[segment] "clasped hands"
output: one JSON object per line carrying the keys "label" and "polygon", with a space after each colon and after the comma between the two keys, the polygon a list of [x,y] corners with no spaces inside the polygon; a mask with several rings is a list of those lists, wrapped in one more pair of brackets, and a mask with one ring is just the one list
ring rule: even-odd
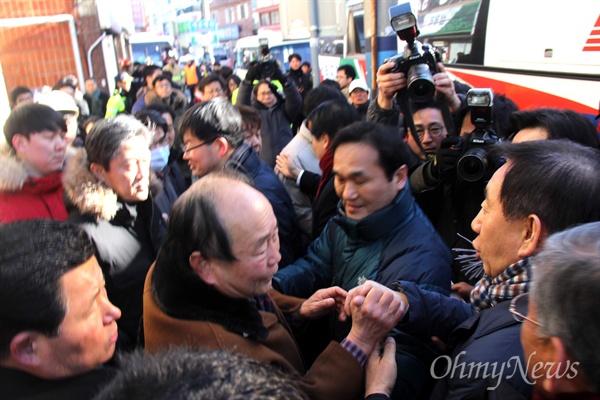
{"label": "clasped hands", "polygon": [[348,318],[352,318],[352,328],[347,338],[361,348],[365,353],[370,354],[378,342],[390,332],[397,324],[404,314],[408,306],[401,294],[373,281],[369,281],[347,292],[338,286],[318,290],[308,299],[302,305],[298,311],[299,317],[303,319],[315,319],[328,314],[334,311],[338,311],[338,319],[345,322]]}

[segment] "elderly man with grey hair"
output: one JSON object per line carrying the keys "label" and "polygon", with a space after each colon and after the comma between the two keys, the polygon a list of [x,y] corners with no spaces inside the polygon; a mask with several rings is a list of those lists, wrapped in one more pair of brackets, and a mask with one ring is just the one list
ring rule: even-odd
{"label": "elderly man with grey hair", "polygon": [[598,318],[600,281],[600,222],[592,222],[553,235],[546,241],[544,249],[533,259],[533,279],[530,294],[515,298],[512,303],[511,311],[518,321],[522,321],[521,338],[526,360],[529,379],[535,384],[535,391],[539,398],[584,399],[600,399],[600,322]]}
{"label": "elderly man with grey hair", "polygon": [[278,224],[278,228],[282,258],[279,264],[280,268],[286,266],[302,255],[300,231],[291,200],[285,188],[275,175],[272,169],[262,162],[247,144],[243,143],[242,120],[240,112],[225,98],[219,97],[196,105],[188,110],[182,117],[179,123],[179,134],[183,143],[183,159],[187,161],[194,176],[200,178],[212,172],[228,168],[239,171],[251,179],[252,185],[264,195],[272,205]]}
{"label": "elderly man with grey hair", "polygon": [[166,229],[164,218],[154,203],[153,195],[161,189],[151,190],[152,173],[150,167],[152,135],[143,124],[130,116],[124,115],[98,122],[87,136],[85,149],[81,149],[67,163],[63,177],[67,207],[69,214],[68,220],[82,225],[91,237],[96,247],[96,257],[104,273],[108,298],[123,311],[119,325],[118,351],[135,348],[142,310],[142,295],[145,276],[156,257]]}

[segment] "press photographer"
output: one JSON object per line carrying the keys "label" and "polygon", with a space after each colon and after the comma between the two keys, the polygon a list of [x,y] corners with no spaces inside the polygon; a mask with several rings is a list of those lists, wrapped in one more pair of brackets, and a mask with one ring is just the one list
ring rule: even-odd
{"label": "press photographer", "polygon": [[[410,172],[410,186],[418,203],[442,237],[450,249],[455,248],[473,249],[470,242],[475,236],[471,228],[470,223],[479,210],[485,185],[485,178],[473,183],[457,178],[456,165],[467,149],[474,148],[463,162],[465,172],[477,173],[477,166],[481,167],[483,155],[481,147],[487,146],[488,141],[479,142],[485,135],[487,140],[491,135],[477,134],[477,140],[473,143],[456,135],[452,127],[457,119],[456,125],[460,126],[458,119],[461,110],[468,109],[465,96],[461,99],[455,89],[455,84],[448,75],[442,63],[435,64],[437,74],[431,64],[433,50],[417,41],[418,31],[414,17],[406,4],[390,8],[391,25],[400,37],[407,42],[404,52],[385,63],[378,69],[377,80],[379,91],[377,100],[370,105],[369,118],[380,122],[396,124],[400,127],[400,111],[402,107],[403,126],[413,126],[415,130],[407,129],[407,142],[418,159]],[[453,278],[455,282],[459,280],[474,281],[478,279],[481,270],[475,258],[475,253],[466,251],[467,257],[463,259],[465,252],[456,255]],[[493,104],[490,97],[488,112]],[[485,122],[482,129],[489,129]],[[433,73],[430,80],[427,71]],[[476,117],[481,118],[475,111]]]}
{"label": "press photographer", "polygon": [[[450,113],[459,111],[461,107],[461,98],[456,94],[455,85],[448,75],[442,63],[437,62],[434,50],[427,44],[422,44],[416,39],[419,33],[415,18],[410,9],[410,3],[390,7],[391,25],[401,39],[407,42],[403,53],[389,59],[378,69],[377,76],[378,95],[376,101],[371,102],[367,119],[388,124],[407,127],[407,141],[416,157],[415,163],[424,162],[439,149],[441,140],[454,130]],[[399,115],[404,116],[401,124]]]}

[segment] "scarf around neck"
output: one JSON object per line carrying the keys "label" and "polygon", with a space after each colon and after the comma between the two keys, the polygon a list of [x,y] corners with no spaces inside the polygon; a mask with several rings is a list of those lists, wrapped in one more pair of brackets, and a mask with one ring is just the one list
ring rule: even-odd
{"label": "scarf around neck", "polygon": [[474,309],[479,312],[485,309],[490,308],[502,302],[511,300],[518,295],[529,291],[531,276],[531,265],[529,259],[527,258],[509,266],[501,273],[497,277],[484,276],[477,284],[471,292],[471,303]]}
{"label": "scarf around neck", "polygon": [[322,174],[319,184],[317,192],[316,197],[318,197],[323,187],[331,175],[332,171],[334,154],[330,147],[324,153],[319,163],[319,167],[321,168]]}

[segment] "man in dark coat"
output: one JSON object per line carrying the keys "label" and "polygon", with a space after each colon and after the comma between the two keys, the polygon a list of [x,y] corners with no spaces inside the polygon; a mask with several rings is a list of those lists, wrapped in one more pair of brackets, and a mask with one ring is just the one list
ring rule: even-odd
{"label": "man in dark coat", "polygon": [[81,224],[91,237],[95,245],[97,259],[104,272],[109,299],[122,309],[123,316],[119,324],[118,350],[131,350],[136,344],[142,309],[142,295],[145,276],[150,266],[156,257],[166,230],[166,223],[153,198],[158,192],[151,183],[156,179],[150,168],[151,157],[150,146],[152,139],[150,132],[143,124],[131,116],[120,115],[114,118],[98,122],[87,137],[85,148],[79,151],[69,159],[63,177],[69,212],[68,221]]}
{"label": "man in dark coat", "polygon": [[182,116],[179,126],[179,134],[182,140],[184,152],[183,159],[187,161],[194,176],[200,178],[210,173],[227,167],[241,172],[252,180],[252,185],[268,198],[273,208],[278,224],[281,247],[282,259],[279,264],[280,268],[284,267],[300,256],[302,251],[300,233],[298,224],[291,200],[286,190],[274,173],[250,148],[247,144],[243,143],[242,119],[238,110],[224,97],[219,97],[199,104],[191,108]]}
{"label": "man in dark coat", "polygon": [[0,225],[0,300],[3,306],[0,316],[0,389],[4,399],[90,399],[115,376],[116,369],[102,365],[113,356],[118,335],[117,322],[122,312],[109,301],[104,286],[104,278],[95,256],[93,243],[84,230],[76,225],[47,219],[34,219]]}
{"label": "man in dark coat", "polygon": [[[511,312],[518,298],[529,292],[531,277],[531,260],[545,245],[546,238],[552,234],[578,224],[600,220],[600,189],[597,172],[600,167],[600,156],[596,150],[567,141],[552,140],[514,144],[504,143],[497,147],[508,161],[494,173],[486,188],[486,196],[480,212],[471,224],[478,236],[473,242],[486,274],[471,292],[471,304],[424,290],[409,282],[402,282],[395,288],[405,293],[390,292],[403,298],[403,307],[407,310],[398,329],[425,339],[434,336],[446,343],[446,354],[435,360],[432,366],[432,376],[437,379],[431,399],[531,398],[532,382],[518,370],[529,365],[532,359],[524,356],[520,340],[522,318],[515,320]],[[348,296],[368,294],[368,288],[360,288]]]}

